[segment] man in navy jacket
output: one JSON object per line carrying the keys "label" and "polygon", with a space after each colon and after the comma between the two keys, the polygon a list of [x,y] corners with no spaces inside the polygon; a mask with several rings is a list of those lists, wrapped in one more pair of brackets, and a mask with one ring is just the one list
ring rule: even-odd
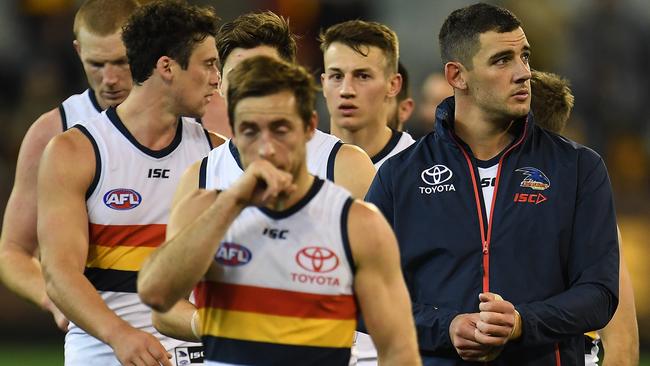
{"label": "man in navy jacket", "polygon": [[486,4],[476,4],[453,12],[443,24],[439,37],[447,79],[455,93],[438,107],[435,131],[390,160],[380,169],[367,195],[367,200],[377,205],[392,225],[399,240],[404,273],[412,300],[419,344],[424,363],[432,365],[464,365],[467,361],[486,362],[495,365],[583,365],[584,359],[583,332],[605,326],[616,309],[618,298],[618,250],[615,215],[609,179],[602,159],[592,150],[535,126],[530,114],[530,47],[518,19],[507,10]]}

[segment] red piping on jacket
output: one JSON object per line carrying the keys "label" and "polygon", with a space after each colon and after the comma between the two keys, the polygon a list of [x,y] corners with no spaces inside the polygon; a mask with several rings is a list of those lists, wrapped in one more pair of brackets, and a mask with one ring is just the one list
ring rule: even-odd
{"label": "red piping on jacket", "polygon": [[450,132],[454,141],[460,149],[466,160],[471,175],[480,227],[481,233],[483,260],[483,275],[482,282],[483,292],[489,292],[489,250],[491,238],[493,218],[493,214],[498,190],[503,160],[509,152],[522,143],[526,135],[527,129],[527,120],[526,120],[522,135],[517,142],[505,151],[499,160],[495,184],[491,207],[489,215],[487,238],[485,232],[482,211],[480,204],[479,193],[472,163],[468,153],[465,150],[453,133]]}

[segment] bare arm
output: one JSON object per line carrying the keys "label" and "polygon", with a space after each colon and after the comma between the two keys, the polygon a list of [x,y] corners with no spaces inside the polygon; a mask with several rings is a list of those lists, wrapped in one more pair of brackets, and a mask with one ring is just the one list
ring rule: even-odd
{"label": "bare arm", "polygon": [[201,342],[200,338],[195,335],[192,329],[192,319],[197,309],[196,306],[186,299],[181,299],[168,311],[164,313],[153,311],[153,324],[155,328],[163,334],[176,339],[195,342]]}
{"label": "bare arm", "polygon": [[622,249],[622,240],[619,229],[620,270],[619,287],[619,302],[618,307],[612,319],[605,328],[599,331],[602,339],[605,351],[605,355],[603,361],[603,366],[627,366],[638,365],[639,361],[639,337],[635,306],[633,289],[629,272],[624,259]]}
{"label": "bare arm", "polygon": [[46,310],[50,311],[53,315],[58,327],[63,330],[67,329],[68,321],[50,300],[46,293],[44,280],[37,254],[38,246],[36,224],[37,213],[36,198],[37,174],[40,160],[46,145],[53,137],[62,132],[62,121],[57,108],[40,116],[32,125],[23,139],[18,158],[14,185],[6,207],[0,242],[0,277],[2,281],[12,292]]}
{"label": "bare arm", "polygon": [[[221,193],[198,189],[196,182],[200,161],[193,165],[184,175],[175,197],[174,205],[167,228],[167,241],[146,260],[138,276],[138,292],[143,302],[159,312],[166,312],[189,292],[207,271],[213,260],[213,256],[229,226],[244,208],[249,205],[261,206],[270,201],[276,199],[279,194],[291,188],[291,175],[275,168],[269,162],[261,160],[252,163],[232,187]],[[265,183],[262,189],[261,180]]]}
{"label": "bare arm", "polygon": [[89,333],[112,347],[120,361],[124,364],[134,363],[139,364],[156,365],[161,362],[165,365],[170,365],[164,348],[152,335],[133,328],[108,308],[96,290],[83,274],[88,252],[88,220],[85,195],[95,173],[95,162],[93,148],[89,140],[78,129],[72,129],[54,138],[45,149],[41,163],[38,182],[38,236],[41,248],[43,271],[48,295],[71,321]]}
{"label": "bare arm", "polygon": [[421,361],[419,356],[414,324],[409,297],[400,267],[397,241],[387,222],[374,206],[356,200],[351,207],[349,215],[349,239],[357,270],[355,277],[355,292],[359,301],[366,325],[377,348],[380,364],[385,365],[420,365]]}
{"label": "bare arm", "polygon": [[374,166],[366,153],[360,148],[354,145],[348,144],[343,144],[337,154],[334,165],[334,179],[335,183],[347,189],[352,194],[353,198],[360,199],[364,198],[376,173]]}

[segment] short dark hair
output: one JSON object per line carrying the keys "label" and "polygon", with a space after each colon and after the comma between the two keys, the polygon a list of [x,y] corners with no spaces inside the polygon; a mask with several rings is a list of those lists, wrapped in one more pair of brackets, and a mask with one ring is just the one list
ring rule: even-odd
{"label": "short dark hair", "polygon": [[517,17],[507,9],[483,3],[478,3],[454,11],[448,16],[443,24],[439,33],[439,39],[440,51],[443,64],[452,61],[457,61],[462,63],[466,67],[472,69],[472,59],[480,47],[480,34],[490,31],[495,31],[499,33],[511,32],[522,25]]}
{"label": "short dark hair", "polygon": [[275,48],[283,60],[290,62],[295,62],[296,54],[296,36],[291,33],[288,20],[270,11],[244,14],[232,21],[224,24],[220,27],[216,39],[217,48],[220,60],[221,69],[223,69],[223,64],[233,49],[238,48],[249,49],[264,45]]}
{"label": "short dark hair", "polygon": [[398,38],[395,32],[386,25],[376,22],[371,22],[359,20],[351,20],[333,25],[319,35],[320,47],[323,53],[335,42],[341,43],[351,48],[356,52],[366,57],[368,53],[362,49],[362,46],[374,46],[380,49],[384,54],[387,61],[387,67],[392,73],[397,72],[397,67],[399,56],[399,45]]}
{"label": "short dark hair", "polygon": [[531,109],[536,123],[546,129],[558,134],[562,132],[567,123],[574,104],[574,97],[570,88],[570,84],[568,80],[558,75],[551,73],[532,70],[531,87],[532,94],[531,103]]}
{"label": "short dark hair", "polygon": [[76,13],[73,25],[73,30],[75,37],[79,37],[79,30],[83,27],[91,33],[101,36],[106,36],[111,35],[120,30],[127,21],[129,17],[140,5],[137,0],[87,0],[81,6]]}
{"label": "short dark hair", "polygon": [[400,91],[396,97],[397,102],[399,103],[405,100],[410,97],[411,97],[411,93],[408,72],[404,65],[400,61],[398,64],[398,72],[402,77],[402,85]]}
{"label": "short dark hair", "polygon": [[295,95],[298,114],[307,126],[309,123],[315,107],[315,100],[317,89],[316,84],[311,74],[302,67],[296,64],[278,60],[265,56],[258,56],[243,60],[228,75],[229,80],[227,94],[227,110],[230,124],[234,132],[234,112],[238,103],[245,98],[266,96],[285,91],[290,91]]}
{"label": "short dark hair", "polygon": [[179,1],[171,0],[159,0],[141,7],[130,17],[128,23],[123,27],[122,39],[125,45],[133,79],[136,84],[140,84],[150,77],[159,58],[163,56],[168,56],[178,62],[183,69],[187,68],[190,56],[196,45],[209,36],[215,37],[217,32],[217,23],[218,19],[213,8],[189,5]]}

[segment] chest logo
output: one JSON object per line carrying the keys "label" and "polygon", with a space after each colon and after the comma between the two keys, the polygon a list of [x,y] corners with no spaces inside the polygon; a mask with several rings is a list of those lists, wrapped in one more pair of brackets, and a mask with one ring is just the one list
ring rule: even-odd
{"label": "chest logo", "polygon": [[112,209],[119,210],[129,210],[139,206],[142,201],[142,197],[137,191],[130,189],[122,188],[118,188],[107,192],[103,197],[103,201],[106,206]]}
{"label": "chest logo", "polygon": [[306,247],[302,249],[296,254],[295,259],[298,265],[302,268],[308,271],[318,273],[326,273],[335,270],[339,264],[339,259],[335,253],[329,249],[324,247],[317,247]]}
{"label": "chest logo", "polygon": [[524,167],[515,170],[516,172],[520,172],[524,175],[524,179],[520,184],[521,187],[530,188],[537,191],[542,191],[548,189],[550,186],[550,181],[548,177],[542,172],[538,169],[533,167]]}
{"label": "chest logo", "polygon": [[241,266],[246,264],[250,262],[252,258],[252,252],[247,248],[242,245],[234,243],[223,242],[217,251],[215,258],[217,262],[223,265],[228,266]]}
{"label": "chest logo", "polygon": [[438,185],[444,183],[448,181],[452,178],[453,174],[449,168],[444,165],[435,165],[431,167],[422,171],[421,175],[421,179],[427,184],[433,186]]}

